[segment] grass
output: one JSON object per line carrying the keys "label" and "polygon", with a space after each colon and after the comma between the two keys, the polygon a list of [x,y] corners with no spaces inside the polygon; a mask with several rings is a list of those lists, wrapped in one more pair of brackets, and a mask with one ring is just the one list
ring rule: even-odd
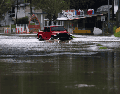
{"label": "grass", "polygon": [[77,38],[73,36],[72,36],[72,38]]}
{"label": "grass", "polygon": [[98,49],[108,49],[105,47],[101,47]]}
{"label": "grass", "polygon": [[98,44],[96,45],[98,46],[102,46],[104,45]]}

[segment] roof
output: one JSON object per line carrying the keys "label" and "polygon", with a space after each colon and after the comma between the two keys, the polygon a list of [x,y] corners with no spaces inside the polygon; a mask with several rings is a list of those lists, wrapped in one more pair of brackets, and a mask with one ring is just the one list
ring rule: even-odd
{"label": "roof", "polygon": [[[108,5],[104,5],[100,6],[98,9],[97,7],[97,12],[106,11],[108,11]],[[112,8],[112,5],[109,5],[109,9]]]}
{"label": "roof", "polygon": [[81,17],[76,16],[71,18],[64,17],[58,18],[56,19],[59,20],[63,21],[66,20],[72,20],[85,18],[90,17],[102,15],[104,14],[93,14],[91,15],[85,15]]}

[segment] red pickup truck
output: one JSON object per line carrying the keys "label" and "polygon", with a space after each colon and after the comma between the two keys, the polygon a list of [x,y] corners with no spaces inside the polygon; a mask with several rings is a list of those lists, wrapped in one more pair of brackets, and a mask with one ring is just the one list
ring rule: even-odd
{"label": "red pickup truck", "polygon": [[64,40],[68,40],[72,39],[72,34],[69,34],[65,28],[64,27],[64,26],[53,25],[55,26],[51,25],[53,26],[48,26],[44,27],[44,30],[39,32],[38,33],[37,35],[39,40],[51,40],[55,39]]}

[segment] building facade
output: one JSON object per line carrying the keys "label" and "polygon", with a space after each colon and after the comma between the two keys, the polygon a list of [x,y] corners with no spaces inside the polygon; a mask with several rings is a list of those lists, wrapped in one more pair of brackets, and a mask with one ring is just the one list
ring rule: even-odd
{"label": "building facade", "polygon": [[[9,11],[5,14],[5,18],[1,20],[0,21],[1,26],[6,26],[7,25],[14,24],[16,19],[16,15],[17,15],[17,19],[22,18],[27,16],[29,19],[30,21],[31,16],[30,12],[30,8],[29,4],[31,3],[22,3],[24,4],[20,4],[19,3],[18,8],[17,10],[17,5],[16,5],[10,9],[12,10],[10,11]],[[41,28],[43,31],[45,24],[45,20],[44,22],[45,16],[47,16],[47,13],[43,12],[41,9],[37,10],[35,10],[35,7],[32,7],[32,13],[36,15],[35,16],[39,19]]]}

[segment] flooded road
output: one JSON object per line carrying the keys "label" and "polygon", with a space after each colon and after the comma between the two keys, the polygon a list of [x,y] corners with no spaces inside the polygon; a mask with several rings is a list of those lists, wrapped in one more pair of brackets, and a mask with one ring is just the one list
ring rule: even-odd
{"label": "flooded road", "polygon": [[[107,37],[102,38],[87,36],[75,36],[78,37],[70,41],[56,41],[58,40],[50,41],[40,41],[34,37],[30,37],[10,36],[6,36],[0,35],[0,94],[120,94],[120,52],[119,48],[120,40],[119,38]],[[98,46],[96,46],[98,43],[103,45],[107,47],[109,49],[101,49],[100,50]],[[113,40],[113,42],[108,41],[109,40]],[[90,39],[92,40],[90,41],[86,41]],[[105,38],[107,41],[104,40]],[[101,39],[102,41],[99,40]]]}

